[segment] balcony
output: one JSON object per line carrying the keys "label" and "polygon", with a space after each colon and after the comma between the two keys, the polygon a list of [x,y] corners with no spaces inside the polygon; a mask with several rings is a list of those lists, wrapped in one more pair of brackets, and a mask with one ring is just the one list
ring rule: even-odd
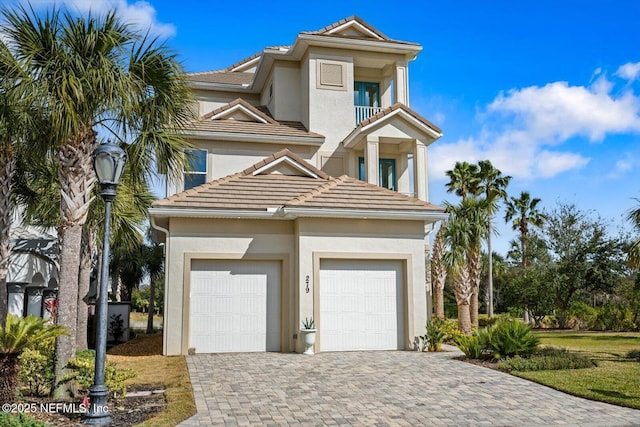
{"label": "balcony", "polygon": [[361,122],[366,120],[380,112],[383,108],[379,107],[357,106],[355,106],[355,117],[356,121],[355,122],[356,126]]}

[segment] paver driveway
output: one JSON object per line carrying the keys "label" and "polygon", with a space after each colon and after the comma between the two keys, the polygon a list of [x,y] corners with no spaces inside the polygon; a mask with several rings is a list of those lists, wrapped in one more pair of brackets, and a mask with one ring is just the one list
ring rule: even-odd
{"label": "paver driveway", "polygon": [[424,353],[396,351],[392,352],[357,352],[321,353],[313,356],[273,353],[225,354],[188,356],[187,360],[198,413],[180,425],[186,426],[203,425],[346,425],[405,426],[410,425],[443,426],[487,425],[492,426],[542,426],[546,425],[597,426],[623,426],[640,425],[640,411],[573,397],[540,385],[499,372],[452,359],[453,353]]}

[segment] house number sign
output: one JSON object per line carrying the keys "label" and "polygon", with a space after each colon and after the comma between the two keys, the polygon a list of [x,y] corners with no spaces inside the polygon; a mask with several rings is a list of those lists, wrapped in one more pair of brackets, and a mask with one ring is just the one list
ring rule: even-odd
{"label": "house number sign", "polygon": [[308,293],[310,292],[309,283],[309,279],[310,281],[309,275],[306,275],[305,280],[306,287],[305,288],[305,292]]}

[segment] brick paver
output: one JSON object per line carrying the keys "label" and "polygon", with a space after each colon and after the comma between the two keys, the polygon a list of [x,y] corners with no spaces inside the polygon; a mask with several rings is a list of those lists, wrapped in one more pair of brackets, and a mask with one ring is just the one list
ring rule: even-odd
{"label": "brick paver", "polygon": [[266,353],[220,354],[187,356],[187,360],[198,413],[179,425],[184,426],[221,425],[230,426],[259,425],[301,425],[438,426],[640,426],[640,411],[577,398],[513,376],[453,359],[454,352],[433,353],[395,352],[356,352],[322,353],[311,356],[296,354]]}

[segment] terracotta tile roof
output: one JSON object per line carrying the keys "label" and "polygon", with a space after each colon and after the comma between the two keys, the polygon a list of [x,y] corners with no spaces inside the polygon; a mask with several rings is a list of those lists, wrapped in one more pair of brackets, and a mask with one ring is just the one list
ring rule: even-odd
{"label": "terracotta tile roof", "polygon": [[384,109],[378,113],[363,121],[359,123],[356,129],[362,128],[370,124],[382,119],[397,110],[402,110],[410,115],[434,131],[438,133],[442,133],[442,130],[431,122],[422,116],[405,105],[400,103],[396,103],[396,104]]}
{"label": "terracotta tile roof", "polygon": [[188,134],[191,132],[210,132],[231,133],[255,135],[290,137],[313,138],[318,139],[318,143],[322,143],[324,136],[316,133],[307,131],[303,124],[299,122],[293,122],[281,121],[276,124],[249,122],[234,120],[198,120],[185,125],[182,129]]}
{"label": "terracotta tile roof", "polygon": [[351,21],[356,21],[361,25],[377,35],[383,39],[390,40],[388,37],[383,34],[378,30],[357,16],[353,15],[352,16],[342,19],[321,29],[315,31],[311,31],[301,32],[304,34],[320,34],[327,35],[328,32],[342,25]]}
{"label": "terracotta tile roof", "polygon": [[[228,104],[224,105],[185,125],[182,129],[188,134],[191,132],[210,132],[231,133],[255,135],[281,137],[290,137],[313,138],[317,139],[319,144],[323,142],[324,136],[307,130],[301,122],[287,121],[278,121],[273,118],[266,106],[255,107],[242,99],[238,98]],[[241,105],[255,115],[267,121],[267,123],[255,122],[221,118],[212,120],[211,118],[238,105]]]}
{"label": "terracotta tile roof", "polygon": [[[152,203],[154,208],[164,207],[196,209],[235,210],[263,211],[269,208],[294,207],[303,208],[361,210],[400,212],[444,212],[441,207],[343,175],[338,178],[331,177],[306,162],[288,150],[284,150],[271,156],[243,171],[199,186]],[[287,157],[307,169],[317,174],[317,177],[276,174],[252,174],[284,157]]]}
{"label": "terracotta tile roof", "polygon": [[[408,42],[399,40],[391,39],[374,27],[359,17],[354,15],[343,19],[327,26],[319,30],[301,32],[301,34],[320,35],[328,37],[346,38],[350,38],[364,40],[375,40],[381,42],[385,42],[396,43],[419,46],[419,43]],[[341,34],[330,33],[330,31],[343,25],[351,21],[355,21],[359,24],[367,29],[381,38],[382,39],[376,39],[372,37],[364,36],[345,35]]]}
{"label": "terracotta tile roof", "polygon": [[210,72],[193,73],[187,74],[187,79],[194,82],[213,83],[236,85],[247,85],[251,84],[255,75],[253,73],[220,71],[208,71]]}

